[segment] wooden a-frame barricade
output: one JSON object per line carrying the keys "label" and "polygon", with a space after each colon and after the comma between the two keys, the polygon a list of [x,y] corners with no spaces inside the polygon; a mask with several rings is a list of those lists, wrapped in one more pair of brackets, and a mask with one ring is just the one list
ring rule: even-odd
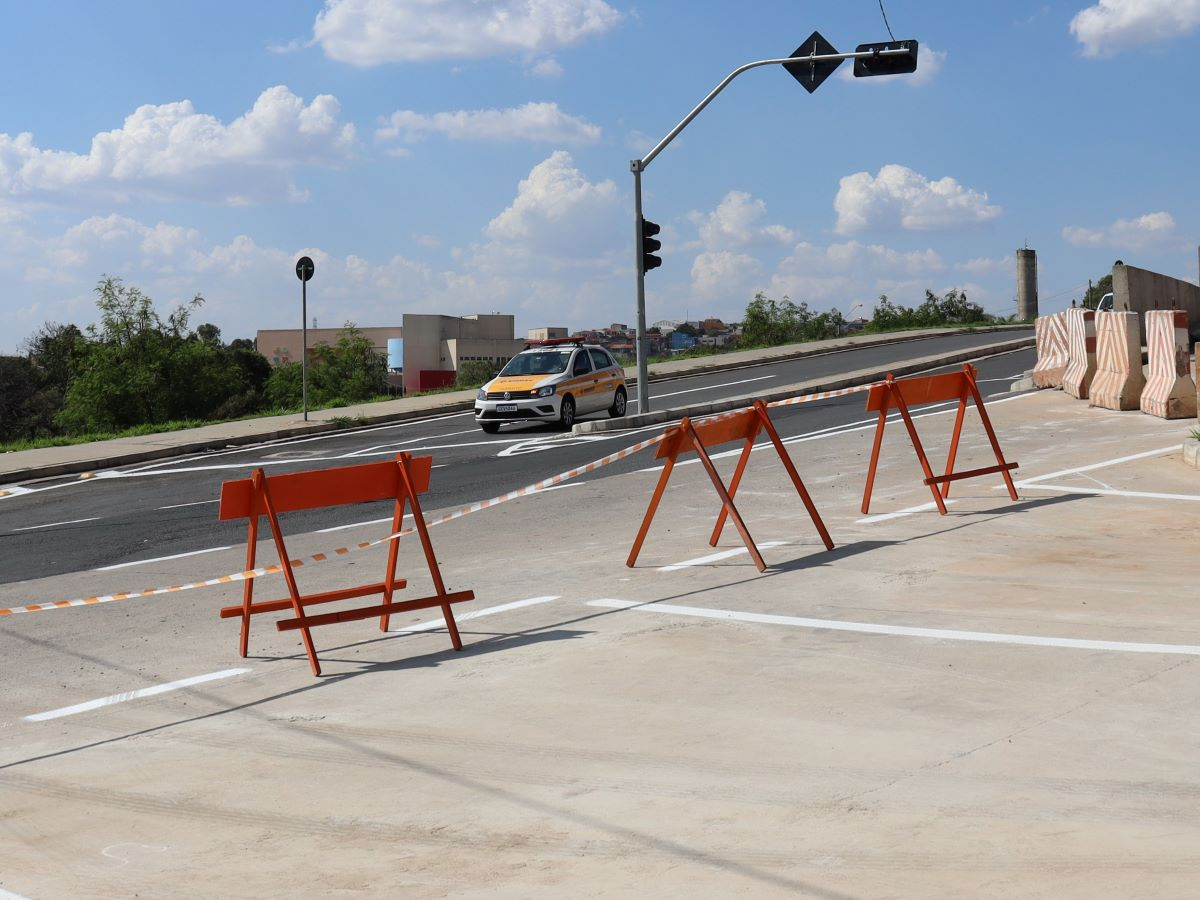
{"label": "wooden a-frame barricade", "polygon": [[[473,591],[446,592],[420,506],[419,495],[428,490],[433,457],[401,453],[392,461],[268,476],[259,468],[250,478],[222,483],[218,520],[248,519],[246,569],[254,569],[260,516],[267,518],[288,590],[287,598],[253,602],[254,579],[245,580],[242,604],[222,608],[220,618],[241,618],[240,656],[247,657],[251,616],[290,609],[295,617],[276,621],[278,631],[299,630],[314,676],[322,673],[310,631],[315,626],[380,617],[380,629],[386,632],[391,614],[440,607],[455,650],[463,647],[450,604],[474,599]],[[280,513],[388,499],[395,500],[384,580],[320,593],[301,594],[293,569],[300,564],[289,557],[279,522]],[[410,508],[436,592],[434,596],[400,601],[393,600],[394,593],[407,585],[406,579],[396,578],[399,537],[407,504]],[[383,596],[381,604],[317,615],[306,615],[307,606],[374,595]]]}
{"label": "wooden a-frame barricade", "polygon": [[[939,513],[945,515],[947,511],[944,500],[949,494],[950,482],[995,473],[1001,474],[1011,499],[1019,499],[1009,471],[1018,468],[1018,463],[1005,460],[976,383],[977,370],[968,362],[960,372],[898,380],[889,373],[885,381],[872,387],[867,395],[866,412],[878,411],[879,415],[861,510],[864,516],[868,511],[887,415],[892,408],[899,411],[925,476],[922,482],[930,488]],[[959,404],[944,475],[934,475],[910,415],[910,406],[957,400]],[[996,458],[996,465],[959,472],[953,471],[968,401],[974,402]]]}
{"label": "wooden a-frame barricade", "polygon": [[[627,566],[634,566],[657,509],[678,456],[682,453],[695,452],[706,471],[721,501],[722,507],[709,542],[712,547],[717,545],[727,517],[731,518],[759,571],[765,571],[766,565],[733,501],[745,470],[754,442],[762,431],[767,433],[794,485],[827,549],[832,550],[834,545],[822,520],[771,421],[765,404],[759,399],[752,407],[737,414],[695,423],[688,418],[682,419],[678,426],[668,430],[656,453],[656,459],[666,459],[665,464],[627,561]],[[745,442],[728,489],[724,485],[705,448],[739,440]]]}

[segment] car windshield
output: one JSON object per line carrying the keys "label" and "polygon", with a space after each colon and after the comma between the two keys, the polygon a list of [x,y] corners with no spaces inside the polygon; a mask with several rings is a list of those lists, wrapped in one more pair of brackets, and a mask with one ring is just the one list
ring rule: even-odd
{"label": "car windshield", "polygon": [[522,353],[512,358],[500,372],[501,376],[544,375],[561,373],[565,371],[570,360],[573,350],[568,350],[541,351],[533,353]]}

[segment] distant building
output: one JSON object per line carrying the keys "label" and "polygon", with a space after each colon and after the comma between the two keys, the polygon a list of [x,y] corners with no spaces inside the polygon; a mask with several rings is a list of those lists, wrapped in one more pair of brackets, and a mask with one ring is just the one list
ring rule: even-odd
{"label": "distant building", "polygon": [[527,341],[538,341],[558,339],[563,339],[568,337],[568,329],[564,327],[544,327],[540,328],[527,329]]}
{"label": "distant building", "polygon": [[683,324],[681,320],[674,320],[664,319],[653,323],[652,327],[659,328],[663,334],[669,334]]}
{"label": "distant building", "polygon": [[679,331],[672,331],[670,334],[670,347],[672,351],[680,351],[694,348],[697,342],[696,337]]}
{"label": "distant building", "polygon": [[[256,349],[274,366],[300,361],[303,328],[289,329],[259,329],[256,335]],[[392,326],[359,328],[359,332],[369,340],[376,352],[387,357],[389,339],[403,338],[403,327]],[[322,344],[335,345],[343,329],[339,328],[309,328],[307,332],[307,347],[310,358],[313,348]]]}
{"label": "distant building", "polygon": [[498,369],[524,348],[526,342],[514,338],[514,316],[498,314],[458,317],[441,315],[403,314],[404,346],[404,389],[409,392],[451,385],[461,363],[478,360],[488,362]]}

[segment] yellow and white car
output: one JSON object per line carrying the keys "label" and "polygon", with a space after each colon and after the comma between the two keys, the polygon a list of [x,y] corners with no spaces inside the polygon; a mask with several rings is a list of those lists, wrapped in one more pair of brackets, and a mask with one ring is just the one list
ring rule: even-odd
{"label": "yellow and white car", "polygon": [[525,349],[507,363],[498,375],[478,391],[474,409],[475,420],[485,433],[496,433],[503,423],[538,421],[557,423],[563,430],[570,430],[578,416],[605,411],[614,418],[626,415],[627,395],[623,370],[604,347],[584,344],[578,339],[557,339],[528,344]]}

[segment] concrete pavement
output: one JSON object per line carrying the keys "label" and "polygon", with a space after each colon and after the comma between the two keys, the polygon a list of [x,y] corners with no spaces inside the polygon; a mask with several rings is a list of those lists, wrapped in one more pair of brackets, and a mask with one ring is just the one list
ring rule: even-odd
{"label": "concrete pavement", "polygon": [[[902,427],[889,428],[869,517],[858,511],[873,428],[857,425],[793,440],[789,451],[838,546],[825,552],[778,461],[769,450],[752,456],[737,502],[770,567],[758,574],[729,527],[715,552],[706,539],[719,505],[700,465],[677,465],[636,569],[623,564],[658,472],[650,469],[527,497],[432,530],[448,589],[474,588],[479,599],[458,608],[466,649],[455,654],[433,615],[402,616],[385,635],[365,621],[315,631],[328,677],[313,680],[294,635],[256,621],[249,660],[236,657],[236,623],[216,619],[217,607],[241,599],[237,586],[0,619],[7,678],[0,704],[0,887],[26,897],[74,896],[645,897],[1193,897],[1200,874],[1199,770],[1200,640],[1190,555],[1200,474],[1180,460],[1179,442],[1193,424],[1100,410],[1053,390],[992,401],[988,410],[1016,476],[1020,500],[1011,502],[995,476],[954,483],[948,516],[936,515]],[[242,568],[241,548],[123,569],[0,586],[0,605],[171,584]],[[306,591],[374,577],[383,549],[300,570]],[[288,540],[299,557],[379,536],[379,525]],[[916,423],[935,463],[946,447],[953,414],[926,409]],[[974,414],[967,417],[959,468],[987,464],[986,443]],[[407,597],[429,592],[414,545],[401,542]],[[207,672],[219,680],[173,687]]]}
{"label": "concrete pavement", "polygon": [[[433,394],[310,412],[306,422],[298,414],[241,420],[176,431],[81,444],[0,454],[0,484],[89,471],[215,449],[332,431],[350,424],[374,424],[473,409],[475,390]],[[894,334],[848,336],[832,340],[729,353],[714,357],[674,360],[650,367],[651,380],[772,362],[857,347],[906,342],[956,332],[952,329],[930,329]],[[621,424],[580,423],[584,430],[610,429]],[[1003,338],[1003,332],[1014,330],[1013,325],[996,328],[998,335],[997,345],[1013,343]],[[944,354],[943,364],[959,359],[961,354]],[[636,372],[631,369],[626,372],[631,383],[636,383]],[[1032,346],[1032,336],[1018,340],[1021,345]],[[882,373],[863,372],[857,374],[880,377]],[[660,412],[653,421],[664,421]],[[979,349],[969,355],[981,355]]]}

